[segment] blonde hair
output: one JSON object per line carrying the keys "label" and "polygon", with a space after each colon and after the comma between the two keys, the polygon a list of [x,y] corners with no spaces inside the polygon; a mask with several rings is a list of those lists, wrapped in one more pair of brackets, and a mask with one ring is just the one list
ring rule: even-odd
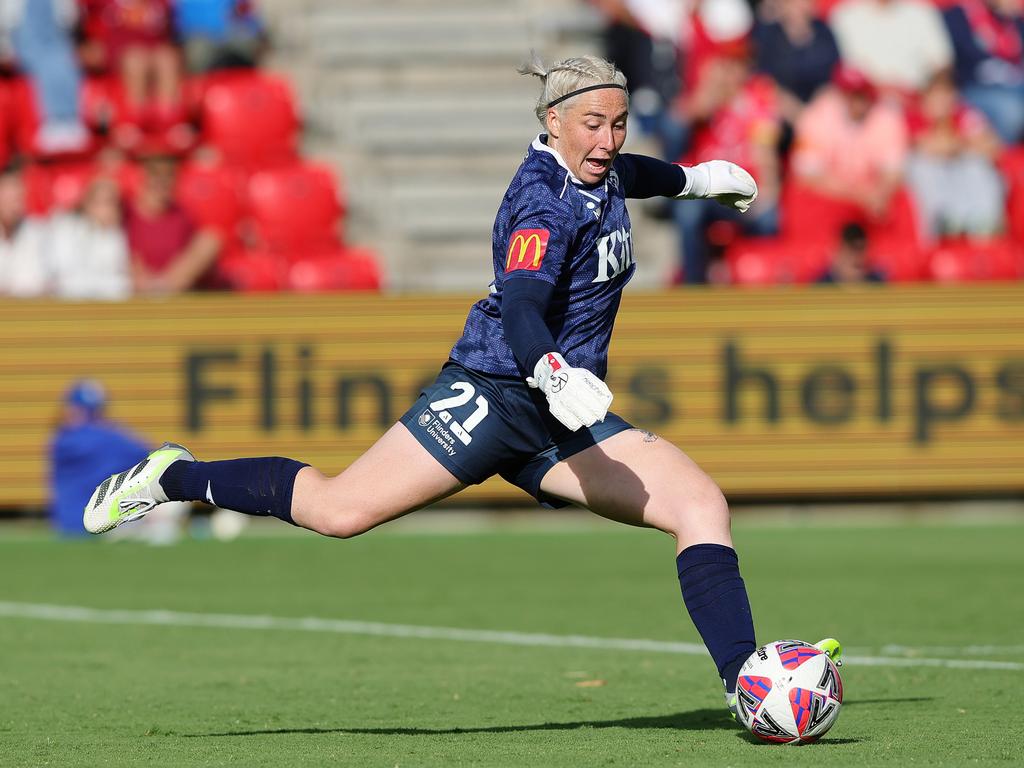
{"label": "blonde hair", "polygon": [[[569,58],[553,63],[550,67],[546,66],[537,54],[533,52],[530,60],[517,69],[520,74],[536,76],[542,81],[542,89],[535,110],[538,120],[546,127],[548,105],[574,91],[594,85],[609,84],[626,87],[626,77],[613,63],[599,57],[589,55]],[[559,109],[570,105],[579,97],[575,96],[558,105]]]}

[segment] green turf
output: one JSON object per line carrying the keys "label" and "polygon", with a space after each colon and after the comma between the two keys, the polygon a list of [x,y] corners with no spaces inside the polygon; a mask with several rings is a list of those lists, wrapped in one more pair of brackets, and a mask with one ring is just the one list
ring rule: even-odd
{"label": "green turf", "polygon": [[[727,718],[709,658],[701,656],[373,637],[289,631],[106,625],[0,618],[0,766],[129,766],[506,766],[1015,765],[1024,760],[1024,671],[845,666],[846,705],[833,731],[819,744],[797,748],[755,744]],[[412,535],[382,531],[347,543],[303,536],[196,542],[156,550],[139,544],[63,543],[36,537],[0,538],[0,600],[112,608],[340,618],[394,623],[698,642],[680,601],[670,543],[656,532],[611,528],[565,532]],[[761,639],[834,635],[864,655],[890,644],[917,646],[1003,645],[984,658],[1022,662],[1024,525],[1007,524],[989,527],[923,525],[828,527],[738,526],[737,541]]]}

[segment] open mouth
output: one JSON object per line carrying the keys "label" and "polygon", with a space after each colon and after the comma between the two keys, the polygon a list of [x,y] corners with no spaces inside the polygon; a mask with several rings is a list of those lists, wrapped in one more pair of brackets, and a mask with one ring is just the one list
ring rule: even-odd
{"label": "open mouth", "polygon": [[611,162],[611,158],[601,158],[587,157],[584,163],[584,167],[594,175],[603,175],[608,169]]}

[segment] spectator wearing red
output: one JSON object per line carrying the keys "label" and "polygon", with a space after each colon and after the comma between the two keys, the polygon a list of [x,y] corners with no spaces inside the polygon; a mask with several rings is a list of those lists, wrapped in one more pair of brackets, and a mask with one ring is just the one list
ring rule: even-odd
{"label": "spectator wearing red", "polygon": [[1024,140],[1024,4],[1019,0],[963,0],[945,11],[944,17],[954,46],[956,79],[967,101],[985,114],[1004,142],[1015,143]]}
{"label": "spectator wearing red", "polygon": [[134,148],[142,139],[139,129],[156,132],[176,128],[180,134],[184,125],[185,113],[182,97],[182,79],[180,55],[174,43],[171,0],[81,0],[85,10],[85,26],[89,38],[82,55],[92,64],[102,64],[120,76],[124,93],[125,111],[122,125],[115,127],[115,139],[125,147]]}
{"label": "spectator wearing red", "polygon": [[758,181],[759,197],[749,212],[742,216],[709,200],[688,201],[673,205],[674,216],[679,229],[682,249],[682,276],[686,283],[706,283],[710,255],[706,234],[708,226],[716,221],[733,221],[748,234],[761,235],[773,234],[778,228],[779,170],[777,150],[781,126],[775,87],[769,78],[752,74],[752,64],[748,41],[741,40],[718,45],[714,56],[706,63],[697,87],[682,103],[683,115],[693,127],[692,148],[683,161],[689,165],[715,158],[725,158],[746,168]]}
{"label": "spectator wearing red", "polygon": [[135,198],[126,206],[125,227],[132,259],[133,275],[136,292],[143,294],[172,294],[192,289],[208,273],[219,255],[221,238],[214,230],[198,228],[192,218],[177,204],[174,194],[178,160],[171,156],[152,156],[145,161],[143,181]]}
{"label": "spectator wearing red", "polygon": [[829,21],[837,40],[842,60],[862,72],[883,90],[909,94],[920,90],[934,73],[952,65],[952,46],[940,12],[933,4],[919,0],[846,0],[833,11]]}
{"label": "spectator wearing red", "polygon": [[861,71],[841,64],[834,73],[832,86],[822,91],[805,110],[797,125],[792,158],[792,182],[802,188],[802,215],[820,218],[829,209],[841,220],[873,219],[883,216],[893,196],[902,185],[907,149],[907,128],[899,107],[880,98],[877,90]]}
{"label": "spectator wearing red", "polygon": [[950,73],[941,73],[932,80],[908,113],[908,124],[912,147],[906,179],[914,197],[927,234],[932,237],[965,235],[979,237],[991,236],[1001,228],[1005,203],[1003,182],[995,164],[1002,147],[1000,141],[982,114],[962,103]]}

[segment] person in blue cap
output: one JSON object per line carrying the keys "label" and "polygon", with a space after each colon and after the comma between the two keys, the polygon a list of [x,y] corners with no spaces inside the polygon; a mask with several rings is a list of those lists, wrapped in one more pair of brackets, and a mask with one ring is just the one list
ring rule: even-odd
{"label": "person in blue cap", "polygon": [[123,465],[133,464],[144,459],[151,449],[148,445],[129,431],[105,418],[104,413],[107,402],[105,388],[95,380],[84,379],[73,382],[64,395],[60,424],[50,443],[50,517],[53,527],[59,534],[69,536],[87,535],[82,520],[82,510],[99,482]]}

